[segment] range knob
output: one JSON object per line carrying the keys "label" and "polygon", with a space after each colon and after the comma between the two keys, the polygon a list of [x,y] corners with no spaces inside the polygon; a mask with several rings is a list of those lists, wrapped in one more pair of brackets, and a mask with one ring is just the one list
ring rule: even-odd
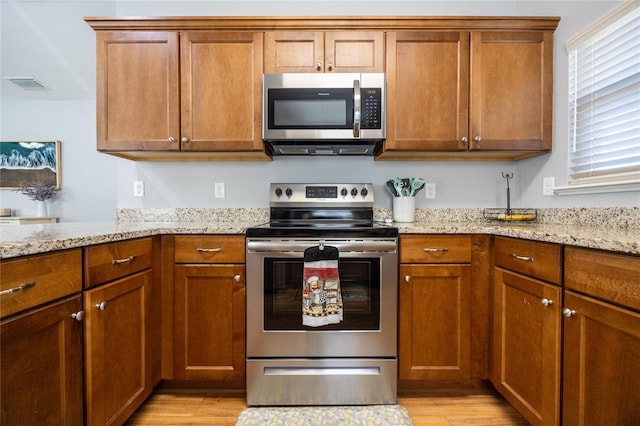
{"label": "range knob", "polygon": [[354,187],[351,191],[351,195],[355,197],[356,195],[357,197],[358,192],[357,188]]}
{"label": "range knob", "polygon": [[341,194],[344,198],[345,197],[348,195],[348,192],[346,188],[344,186],[341,190]]}
{"label": "range knob", "polygon": [[368,190],[365,188],[363,188],[360,193],[362,197],[366,197],[368,194]]}
{"label": "range knob", "polygon": [[293,193],[292,189],[290,188],[286,188],[285,192],[287,196],[287,197],[291,197]]}
{"label": "range knob", "polygon": [[275,193],[277,197],[281,197],[283,192],[281,188],[277,187],[279,188],[276,188]]}

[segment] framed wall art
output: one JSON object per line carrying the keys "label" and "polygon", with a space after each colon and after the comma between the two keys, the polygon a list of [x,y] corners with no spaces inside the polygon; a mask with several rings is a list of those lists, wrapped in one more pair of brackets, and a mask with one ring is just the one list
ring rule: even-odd
{"label": "framed wall art", "polygon": [[60,141],[0,141],[0,189],[14,189],[31,185],[37,182],[42,182],[55,185],[56,189],[61,189],[61,180]]}

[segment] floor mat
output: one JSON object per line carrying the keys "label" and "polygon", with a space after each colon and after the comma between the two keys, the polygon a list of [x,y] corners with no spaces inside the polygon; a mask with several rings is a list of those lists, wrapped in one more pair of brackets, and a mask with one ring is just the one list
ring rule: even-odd
{"label": "floor mat", "polygon": [[327,426],[367,426],[371,425],[390,426],[412,426],[413,424],[407,411],[402,405],[372,405],[368,406],[325,406],[279,407],[251,407],[242,411],[235,426],[314,426],[318,425]]}

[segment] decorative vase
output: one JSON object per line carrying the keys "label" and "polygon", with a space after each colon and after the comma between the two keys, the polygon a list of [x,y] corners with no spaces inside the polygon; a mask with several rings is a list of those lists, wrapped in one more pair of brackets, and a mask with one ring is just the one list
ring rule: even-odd
{"label": "decorative vase", "polygon": [[36,212],[36,216],[39,217],[46,217],[48,216],[47,207],[46,201],[36,201],[37,208]]}

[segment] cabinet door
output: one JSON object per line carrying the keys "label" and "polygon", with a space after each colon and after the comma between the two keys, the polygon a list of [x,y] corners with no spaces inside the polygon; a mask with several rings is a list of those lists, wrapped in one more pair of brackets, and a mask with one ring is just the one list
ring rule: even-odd
{"label": "cabinet door", "polygon": [[149,349],[148,328],[148,312],[150,308],[151,272],[145,271],[85,292],[84,297],[86,316],[85,340],[86,348],[85,360],[87,424],[92,425],[122,424],[138,407],[151,392],[153,384],[148,370],[147,355]]}
{"label": "cabinet door", "polygon": [[148,32],[125,31],[121,32],[97,32],[97,150],[106,151],[157,150],[168,151],[180,149],[178,141],[180,129],[178,47],[178,34],[173,32]]}
{"label": "cabinet door", "polygon": [[559,425],[560,382],[561,288],[550,284],[496,267],[494,272],[493,329],[493,356],[491,380],[498,391],[533,425]]}
{"label": "cabinet door", "polygon": [[384,72],[384,32],[380,31],[274,31],[265,33],[265,73],[280,73],[295,72],[299,73],[338,72]]}
{"label": "cabinet door", "polygon": [[552,120],[553,34],[549,32],[472,32],[471,37],[471,131],[469,137],[472,150],[551,150],[552,142]]}
{"label": "cabinet door", "polygon": [[79,295],[0,322],[0,383],[1,405],[0,425],[83,425],[83,402],[82,393],[83,385],[82,362],[82,323],[72,318],[71,314],[81,310],[81,299]]}
{"label": "cabinet door", "polygon": [[180,264],[175,266],[175,353],[175,378],[179,380],[201,380],[224,381],[225,383],[243,385],[245,374],[245,298],[244,265],[202,265]]}
{"label": "cabinet door", "polygon": [[456,380],[470,379],[470,362],[471,274],[469,265],[400,265],[399,344],[399,380],[429,380],[433,379]]}
{"label": "cabinet door", "polygon": [[621,308],[566,290],[564,306],[574,314],[564,319],[563,378],[563,424],[568,426],[575,425],[640,425],[640,313]]}
{"label": "cabinet door", "polygon": [[461,141],[468,133],[469,32],[389,32],[387,36],[387,139],[385,143],[385,150],[451,151],[466,150],[466,144]]}
{"label": "cabinet door", "polygon": [[265,33],[265,47],[264,64],[266,73],[311,73],[324,72],[325,63],[324,60],[324,33],[311,31],[274,31]]}
{"label": "cabinet door", "polygon": [[384,32],[380,31],[332,31],[325,33],[325,71],[332,72],[352,72],[356,73],[369,72],[384,72]]}
{"label": "cabinet door", "polygon": [[262,107],[262,33],[246,32],[183,32],[181,36],[181,150],[186,151],[263,151],[261,131]]}

